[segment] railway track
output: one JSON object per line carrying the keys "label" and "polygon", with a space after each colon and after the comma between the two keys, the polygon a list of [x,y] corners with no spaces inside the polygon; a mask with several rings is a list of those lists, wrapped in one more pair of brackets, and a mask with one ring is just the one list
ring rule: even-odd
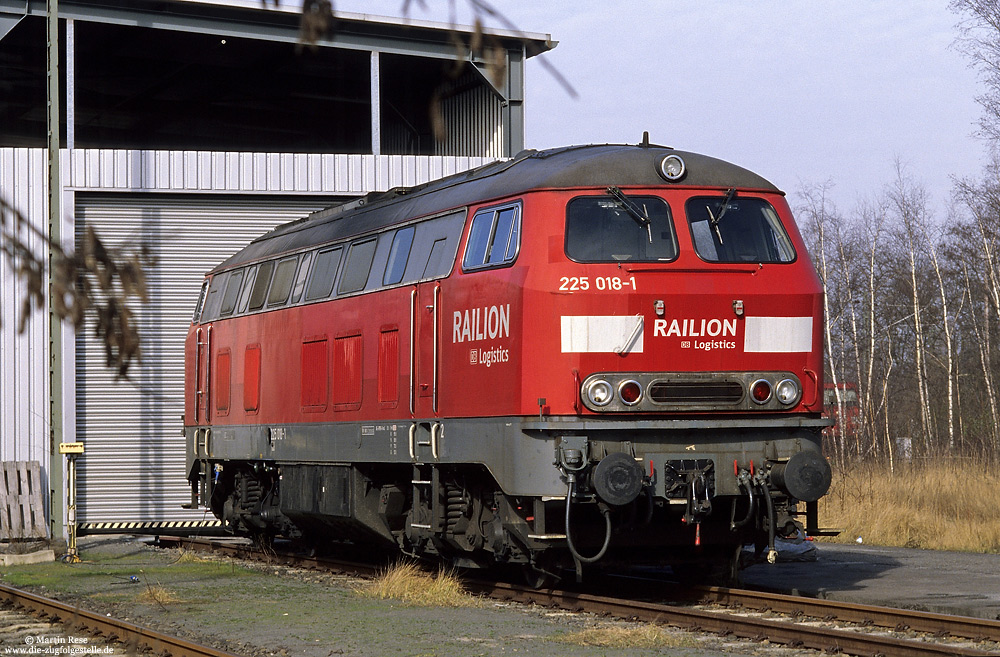
{"label": "railway track", "polygon": [[[648,581],[636,586],[637,590],[648,589],[652,584],[671,591],[659,598],[682,599],[711,607],[684,606],[656,601],[640,601],[573,591],[535,590],[502,582],[467,580],[465,585],[474,592],[503,599],[670,625],[677,627],[754,639],[766,639],[775,643],[851,655],[897,657],[975,657],[1000,654],[1000,622],[916,611],[845,603],[769,593],[712,587],[683,590]],[[245,544],[217,540],[164,538],[160,539],[160,546],[206,551],[244,558],[264,558],[271,563],[367,576],[373,575],[378,568],[370,565],[276,552],[259,555]]]}
{"label": "railway track", "polygon": [[[147,653],[171,657],[238,657],[230,653],[175,637],[144,627],[68,605],[62,602],[0,584],[0,605],[11,621],[20,622],[23,631],[5,645],[14,654],[44,654],[47,647],[57,654],[75,655],[136,654]],[[69,636],[75,637],[77,642],[70,644]],[[42,621],[19,620],[31,617]]]}
{"label": "railway track", "polygon": [[[888,657],[964,657],[996,655],[1000,652],[955,643],[913,639],[829,626],[829,621],[840,620],[826,615],[820,624],[802,622],[802,615],[789,620],[734,614],[730,609],[715,611],[665,604],[630,600],[565,591],[535,591],[502,583],[495,583],[487,587],[475,587],[480,591],[496,597],[539,604],[555,603],[564,608],[669,625],[695,631],[703,631],[754,639],[762,639],[792,647],[810,648],[827,652],[862,656],[881,655]],[[888,617],[895,610],[885,609],[883,617]]]}

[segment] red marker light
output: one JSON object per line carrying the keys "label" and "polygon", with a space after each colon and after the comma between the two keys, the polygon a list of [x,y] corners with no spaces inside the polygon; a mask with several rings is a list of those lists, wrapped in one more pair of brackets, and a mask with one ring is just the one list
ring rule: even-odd
{"label": "red marker light", "polygon": [[630,406],[636,404],[641,400],[642,394],[642,387],[635,381],[630,380],[622,383],[619,387],[619,396],[623,403]]}
{"label": "red marker light", "polygon": [[751,396],[756,403],[763,404],[770,400],[772,392],[771,385],[769,382],[763,379],[759,379],[751,385]]}

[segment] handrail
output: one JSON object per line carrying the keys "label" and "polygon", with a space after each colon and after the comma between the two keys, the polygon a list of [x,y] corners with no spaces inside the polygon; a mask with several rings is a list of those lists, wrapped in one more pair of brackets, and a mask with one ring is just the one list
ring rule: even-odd
{"label": "handrail", "polygon": [[415,356],[416,316],[415,310],[416,306],[417,288],[411,289],[410,316],[410,330],[409,353],[410,359],[409,366],[409,410],[412,417],[415,413],[415,383],[416,369]]}
{"label": "handrail", "polygon": [[440,285],[436,285],[434,289],[433,304],[433,336],[432,381],[432,411],[438,413],[438,356],[439,358],[438,349],[439,334],[438,323],[438,313],[440,289]]}

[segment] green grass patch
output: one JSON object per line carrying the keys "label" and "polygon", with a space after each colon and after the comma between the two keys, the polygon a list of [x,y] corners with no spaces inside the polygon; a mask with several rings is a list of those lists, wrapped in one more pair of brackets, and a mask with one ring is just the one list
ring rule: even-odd
{"label": "green grass patch", "polygon": [[58,562],[13,566],[5,569],[2,581],[10,586],[26,588],[43,588],[77,594],[91,594],[106,600],[134,597],[136,588],[143,585],[169,583],[178,585],[203,583],[208,580],[261,577],[257,572],[229,563],[200,560],[157,561],[153,559],[154,555],[145,554],[127,555],[116,557],[103,554],[91,554],[83,553],[81,563],[69,564]]}

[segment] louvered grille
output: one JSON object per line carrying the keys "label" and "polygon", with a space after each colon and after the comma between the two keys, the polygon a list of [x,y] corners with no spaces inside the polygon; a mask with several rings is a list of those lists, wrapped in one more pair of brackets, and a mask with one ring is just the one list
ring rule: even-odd
{"label": "louvered grille", "polygon": [[649,397],[653,402],[661,404],[714,404],[725,403],[734,404],[739,402],[743,397],[743,387],[739,382],[729,381],[659,381],[651,384],[649,388]]}

